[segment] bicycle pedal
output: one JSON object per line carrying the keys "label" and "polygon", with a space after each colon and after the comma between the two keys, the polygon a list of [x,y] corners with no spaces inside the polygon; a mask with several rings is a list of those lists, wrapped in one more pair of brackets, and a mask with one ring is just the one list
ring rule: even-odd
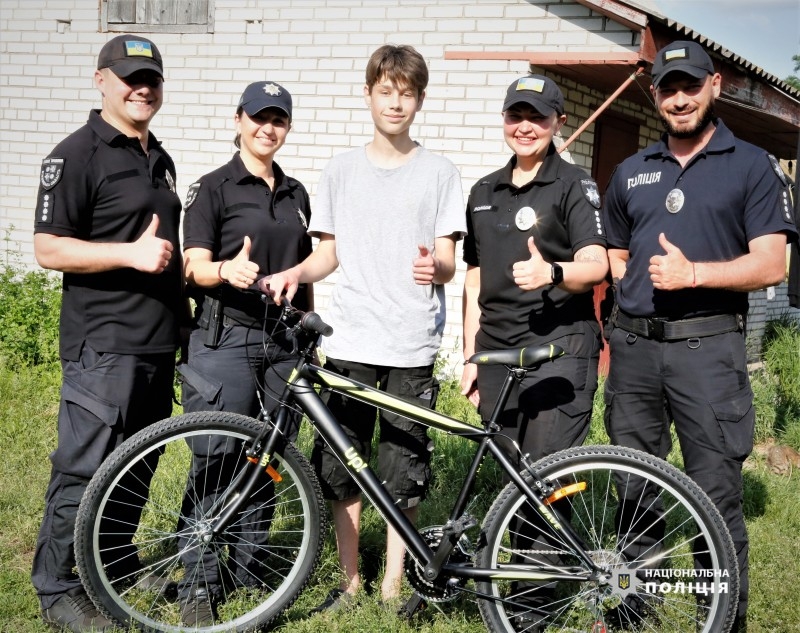
{"label": "bicycle pedal", "polygon": [[406,619],[410,619],[419,611],[423,610],[427,605],[427,603],[421,595],[415,592],[403,606],[398,610],[398,616],[402,617]]}

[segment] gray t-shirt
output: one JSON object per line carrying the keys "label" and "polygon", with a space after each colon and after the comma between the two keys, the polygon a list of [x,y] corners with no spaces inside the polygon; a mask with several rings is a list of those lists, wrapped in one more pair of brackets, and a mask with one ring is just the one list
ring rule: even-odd
{"label": "gray t-shirt", "polygon": [[429,152],[420,146],[406,164],[394,169],[379,169],[368,160],[365,146],[334,157],[323,171],[317,190],[309,232],[313,234],[326,233],[334,235],[339,266],[337,279],[325,317],[334,329],[334,334],[323,341],[323,350],[330,358],[393,367],[412,367],[432,364],[438,351],[445,322],[445,299],[443,285],[421,286],[414,283],[411,263],[419,256],[418,243],[433,248],[435,238],[455,234],[460,239],[466,230],[463,196],[459,172],[448,159]]}

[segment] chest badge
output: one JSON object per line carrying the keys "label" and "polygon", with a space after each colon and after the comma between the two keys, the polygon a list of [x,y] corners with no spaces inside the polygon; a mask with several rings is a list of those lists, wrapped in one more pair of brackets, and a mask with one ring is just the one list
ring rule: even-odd
{"label": "chest badge", "polygon": [[665,204],[668,211],[673,214],[678,213],[682,209],[685,199],[684,194],[681,189],[675,188],[668,193]]}
{"label": "chest badge", "polygon": [[525,206],[518,210],[515,217],[515,226],[521,231],[527,231],[536,224],[536,214],[533,208],[529,206]]}

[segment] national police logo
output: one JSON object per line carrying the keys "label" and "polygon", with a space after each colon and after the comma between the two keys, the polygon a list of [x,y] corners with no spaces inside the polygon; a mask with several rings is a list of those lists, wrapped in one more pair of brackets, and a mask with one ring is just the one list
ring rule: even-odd
{"label": "national police logo", "polygon": [[190,207],[196,199],[200,189],[202,183],[196,182],[190,186],[187,192],[186,198],[184,206],[184,212],[188,211]]}
{"label": "national police logo", "polygon": [[625,590],[630,587],[630,574],[619,574],[618,580],[618,584],[619,588]]}
{"label": "national police logo", "polygon": [[64,163],[64,159],[60,158],[48,158],[42,161],[40,176],[40,183],[44,189],[49,190],[53,188],[60,180],[63,173]]}
{"label": "national police logo", "polygon": [[581,184],[584,195],[591,205],[599,209],[601,205],[601,198],[596,183],[590,179],[582,179]]}
{"label": "national police logo", "polygon": [[281,90],[278,86],[273,83],[266,83],[263,88],[264,92],[269,95],[274,96],[281,96]]}

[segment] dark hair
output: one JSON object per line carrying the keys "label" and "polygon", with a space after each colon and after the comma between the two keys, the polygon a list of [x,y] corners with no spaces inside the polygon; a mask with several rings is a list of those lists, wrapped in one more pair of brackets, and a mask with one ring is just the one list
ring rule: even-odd
{"label": "dark hair", "polygon": [[[241,134],[237,132],[233,142],[237,149],[241,149]],[[243,107],[239,106],[236,111],[236,115],[241,118],[243,111]]]}
{"label": "dark hair", "polygon": [[409,45],[395,45],[387,44],[374,51],[369,60],[366,69],[366,84],[370,92],[375,84],[384,78],[388,79],[398,87],[410,88],[416,91],[419,98],[427,87],[429,75],[427,66],[421,54]]}

